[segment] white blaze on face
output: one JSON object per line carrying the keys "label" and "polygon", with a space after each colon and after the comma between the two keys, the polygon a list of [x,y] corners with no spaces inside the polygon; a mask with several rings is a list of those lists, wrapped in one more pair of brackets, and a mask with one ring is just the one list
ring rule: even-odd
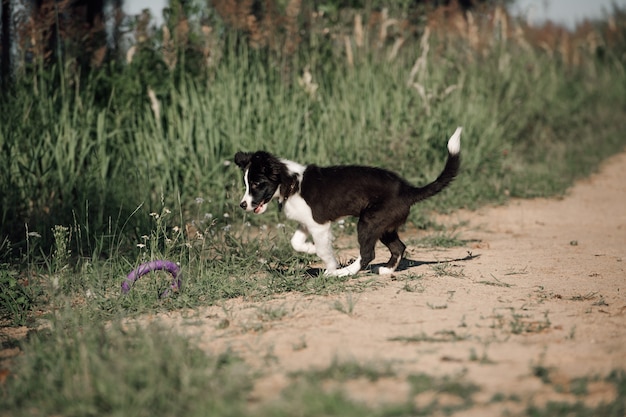
{"label": "white blaze on face", "polygon": [[245,210],[247,211],[251,211],[253,210],[252,203],[252,197],[250,193],[250,190],[248,178],[249,170],[245,170],[243,178],[246,189],[246,191],[241,201],[241,203],[246,203],[246,207]]}

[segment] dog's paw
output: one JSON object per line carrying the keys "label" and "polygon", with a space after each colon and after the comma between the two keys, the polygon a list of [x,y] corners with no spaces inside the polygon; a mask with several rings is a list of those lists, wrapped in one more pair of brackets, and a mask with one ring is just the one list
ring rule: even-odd
{"label": "dog's paw", "polygon": [[298,242],[300,243],[292,244],[293,249],[298,252],[310,254],[316,254],[316,248],[314,244],[309,242],[303,242],[305,243]]}
{"label": "dog's paw", "polygon": [[356,274],[360,271],[361,267],[361,257],[358,257],[354,262],[347,266],[343,268],[330,270],[326,269],[325,275],[329,276],[340,277],[344,277]]}
{"label": "dog's paw", "polygon": [[381,275],[385,275],[392,274],[394,271],[395,273],[395,268],[384,267],[382,266],[378,268],[378,274]]}

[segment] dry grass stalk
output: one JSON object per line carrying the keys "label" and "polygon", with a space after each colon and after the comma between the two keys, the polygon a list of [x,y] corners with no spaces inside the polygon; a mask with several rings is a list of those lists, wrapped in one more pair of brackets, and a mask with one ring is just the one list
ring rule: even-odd
{"label": "dry grass stalk", "polygon": [[357,13],[354,17],[354,31],[355,45],[359,48],[363,47],[364,43],[364,37],[362,17],[361,14]]}
{"label": "dry grass stalk", "polygon": [[308,67],[306,67],[303,72],[303,75],[298,79],[298,83],[311,98],[314,99],[316,98],[316,93],[319,86],[313,82],[313,78],[311,73]]}
{"label": "dry grass stalk", "polygon": [[405,42],[405,38],[401,36],[397,38],[396,39],[388,55],[387,59],[389,62],[393,61],[396,57],[400,49],[404,43]]}
{"label": "dry grass stalk", "polygon": [[351,68],[354,66],[354,60],[353,56],[351,40],[349,35],[344,35],[344,42],[346,54],[346,58],[348,66]]}
{"label": "dry grass stalk", "polygon": [[422,84],[416,82],[411,85],[418,93],[422,99],[422,101],[424,105],[424,109],[427,116],[430,116],[431,112],[430,103],[429,105],[430,97],[427,95],[426,90]]}
{"label": "dry grass stalk", "polygon": [[127,64],[131,64],[133,60],[133,58],[136,52],[137,48],[135,45],[132,45],[127,51],[125,56]]}
{"label": "dry grass stalk", "polygon": [[215,39],[213,35],[213,28],[204,24],[201,28],[201,32],[203,37],[203,40],[201,52],[203,56],[206,67],[211,67],[215,64],[214,55],[213,51],[217,49]]}
{"label": "dry grass stalk", "polygon": [[150,102],[151,108],[153,112],[155,119],[158,122],[160,119],[160,104],[153,89],[149,86],[147,92]]}
{"label": "dry grass stalk", "polygon": [[177,54],[176,47],[174,42],[171,38],[171,35],[168,26],[163,24],[162,29],[162,48],[161,46],[163,60],[170,71],[172,71],[175,69],[177,61]]}
{"label": "dry grass stalk", "polygon": [[517,44],[523,49],[528,52],[532,51],[532,47],[531,46],[525,37],[521,26],[519,25],[515,25],[514,38]]}
{"label": "dry grass stalk", "polygon": [[501,6],[496,6],[493,16],[493,22],[495,30],[498,30],[498,35],[499,41],[506,43],[508,36],[508,26],[509,28],[508,20],[508,16],[504,10]]}
{"label": "dry grass stalk", "polygon": [[473,14],[469,10],[466,14],[467,20],[467,36],[470,46],[475,50],[479,50],[480,44],[480,40],[478,27],[474,20]]}

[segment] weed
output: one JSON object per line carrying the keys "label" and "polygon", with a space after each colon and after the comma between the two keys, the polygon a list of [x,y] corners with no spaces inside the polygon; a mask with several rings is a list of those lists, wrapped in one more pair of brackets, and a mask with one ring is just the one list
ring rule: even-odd
{"label": "weed", "polygon": [[491,275],[493,279],[493,281],[488,281],[484,280],[478,281],[478,283],[490,286],[503,287],[508,288],[512,286],[512,284],[509,284],[501,281],[496,278],[495,276]]}
{"label": "weed", "polygon": [[576,325],[573,325],[570,329],[570,330],[567,336],[566,337],[567,340],[573,340],[575,339],[576,329]]}
{"label": "weed", "polygon": [[544,314],[544,321],[537,321],[527,320],[527,316],[512,312],[512,318],[510,322],[510,327],[511,333],[515,334],[534,333],[538,333],[550,327],[551,323],[548,316],[549,312],[546,311]]}
{"label": "weed", "polygon": [[67,268],[71,252],[69,248],[70,238],[70,228],[56,224],[53,229],[53,234],[55,246],[53,257],[53,273],[58,274]]}
{"label": "weed", "polygon": [[292,348],[294,351],[298,351],[306,349],[308,346],[306,339],[304,336],[301,336],[299,341],[298,342],[293,344],[292,347]]}
{"label": "weed", "polygon": [[470,349],[470,353],[469,358],[470,361],[475,362],[482,364],[495,364],[495,362],[488,357],[487,352],[487,347],[485,344],[482,354],[479,356],[475,349],[473,348]]}
{"label": "weed", "polygon": [[444,232],[437,234],[433,235],[424,237],[419,239],[413,239],[410,243],[415,246],[420,247],[426,247],[430,248],[435,247],[446,248],[461,247],[465,245],[470,241],[459,238],[457,232]]}
{"label": "weed", "polygon": [[8,317],[12,325],[25,325],[28,320],[30,311],[33,307],[35,303],[34,296],[31,286],[25,285],[25,279],[20,279],[18,275],[15,271],[8,270],[0,265],[0,318]]}
{"label": "weed", "polygon": [[517,313],[514,308],[506,308],[511,311],[509,318],[502,314],[493,314],[494,323],[490,326],[493,328],[499,328],[501,329],[508,328],[511,334],[520,335],[518,334],[539,333],[547,329],[550,328],[551,324],[548,311],[544,312],[544,320],[532,320],[529,315]]}
{"label": "weed", "polygon": [[420,283],[414,284],[411,283],[407,281],[408,282],[404,282],[403,286],[401,287],[400,291],[411,292],[424,293],[425,289],[424,285]]}
{"label": "weed", "polygon": [[461,278],[465,277],[463,269],[460,270],[456,268],[456,266],[448,262],[440,262],[431,266],[431,268],[436,276],[441,277],[446,276],[456,278]]}
{"label": "weed", "polygon": [[596,298],[597,292],[589,292],[589,293],[582,295],[583,294],[575,295],[570,297],[570,300],[575,301],[584,301],[591,300],[595,298]]}
{"label": "weed", "polygon": [[353,297],[352,293],[347,293],[345,296],[345,303],[340,300],[335,300],[333,304],[333,308],[338,311],[347,315],[350,316],[354,315],[354,309],[358,300]]}
{"label": "weed", "polygon": [[463,374],[451,376],[435,377],[421,373],[408,376],[408,381],[411,385],[413,394],[415,395],[429,391],[433,391],[439,394],[448,394],[460,399],[460,404],[454,405],[438,404],[436,396],[427,407],[427,411],[434,411],[438,409],[442,409],[447,414],[464,409],[472,405],[473,401],[472,395],[480,391],[479,387],[471,382],[465,381]]}
{"label": "weed", "polygon": [[274,307],[269,306],[265,305],[257,308],[257,317],[262,321],[276,321],[280,320],[285,317],[288,313],[284,306]]}
{"label": "weed", "polygon": [[432,336],[422,333],[418,335],[412,336],[399,336],[388,339],[391,341],[398,341],[410,343],[414,343],[425,342],[429,343],[448,342],[454,342],[466,340],[470,337],[467,335],[460,335],[453,331],[438,331]]}
{"label": "weed", "polygon": [[536,365],[532,367],[532,375],[538,378],[545,384],[549,384],[551,382],[550,375],[551,369],[545,366],[541,365]]}
{"label": "weed", "polygon": [[322,381],[327,380],[344,381],[361,378],[365,378],[371,381],[375,381],[381,378],[394,376],[395,372],[392,370],[391,365],[387,363],[377,364],[362,364],[355,361],[340,361],[335,358],[327,368],[317,370],[299,371],[290,373],[290,377],[294,378],[305,379],[312,381]]}

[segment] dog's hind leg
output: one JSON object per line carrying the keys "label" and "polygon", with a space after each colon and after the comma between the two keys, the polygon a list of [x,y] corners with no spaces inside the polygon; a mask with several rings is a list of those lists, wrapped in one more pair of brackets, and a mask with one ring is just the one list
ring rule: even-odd
{"label": "dog's hind leg", "polygon": [[305,226],[300,226],[293,235],[291,239],[291,244],[294,250],[305,253],[312,254],[316,254],[316,249],[315,244],[306,241],[308,236]]}
{"label": "dog's hind leg", "polygon": [[379,268],[378,272],[380,275],[393,273],[396,269],[405,251],[406,247],[403,243],[399,238],[397,231],[394,230],[393,232],[388,232],[384,233],[380,239],[383,244],[389,249],[391,253],[391,257],[387,263]]}
{"label": "dog's hind leg", "polygon": [[362,269],[366,268],[373,260],[375,256],[375,245],[380,235],[378,228],[379,226],[373,221],[367,219],[371,213],[361,216],[357,225],[358,241],[360,248],[360,256],[351,264],[345,267],[332,272],[330,275],[342,277],[356,274]]}

